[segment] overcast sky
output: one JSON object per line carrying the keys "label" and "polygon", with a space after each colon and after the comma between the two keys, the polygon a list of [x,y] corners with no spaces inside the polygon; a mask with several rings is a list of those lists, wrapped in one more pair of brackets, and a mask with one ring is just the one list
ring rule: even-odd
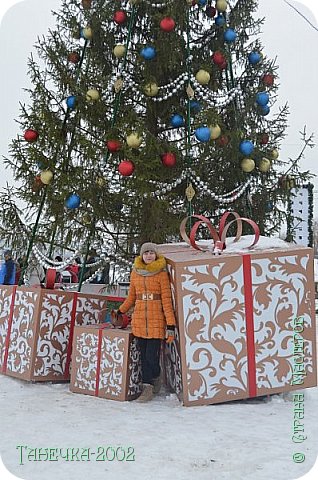
{"label": "overcast sky", "polygon": [[[317,144],[315,148],[306,152],[306,158],[301,164],[302,169],[310,170],[318,175],[318,127],[317,114],[318,106],[317,91],[318,69],[318,31],[313,28],[282,0],[260,0],[260,16],[266,18],[262,40],[266,55],[271,58],[277,57],[279,67],[280,85],[278,105],[282,105],[287,101],[290,106],[290,110],[288,135],[280,152],[281,159],[296,158],[302,146],[299,133],[306,124],[308,132],[314,132]],[[53,18],[50,12],[59,8],[61,0],[0,0],[0,7],[0,93],[1,122],[0,141],[0,187],[11,181],[10,172],[3,170],[2,155],[7,155],[9,142],[21,131],[13,119],[18,117],[19,102],[28,102],[28,98],[22,88],[30,86],[26,71],[27,59],[38,36],[46,34],[49,26],[53,26]],[[307,0],[302,3],[289,1],[317,26],[313,12],[318,10],[317,2]],[[317,192],[318,190],[318,177],[314,181]],[[315,211],[318,218],[318,205]],[[318,195],[315,196],[318,204]]]}

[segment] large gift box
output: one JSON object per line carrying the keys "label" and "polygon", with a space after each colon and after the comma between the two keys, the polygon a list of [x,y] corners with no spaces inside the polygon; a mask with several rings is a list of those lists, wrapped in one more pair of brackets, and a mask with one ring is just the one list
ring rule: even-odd
{"label": "large gift box", "polygon": [[109,328],[109,325],[75,326],[73,344],[71,382],[70,387],[72,392],[98,396],[103,398],[123,401],[136,399],[141,391],[141,373],[140,354],[136,339],[132,334],[130,329]]}
{"label": "large gift box", "polygon": [[95,324],[100,322],[100,313],[106,306],[106,296],[44,289],[32,287],[0,286],[0,372],[4,374],[30,381],[65,381],[70,379],[70,367],[73,330],[75,325]]}
{"label": "large gift box", "polygon": [[193,248],[185,243],[161,245],[159,249],[167,261],[178,324],[177,339],[170,345],[166,345],[165,357],[167,382],[186,406],[217,403],[282,392],[317,385],[313,266],[313,250],[277,239],[260,238],[257,244],[249,248],[253,241],[253,236],[245,236],[217,254],[208,248],[207,242],[201,241],[201,246],[205,251]]}

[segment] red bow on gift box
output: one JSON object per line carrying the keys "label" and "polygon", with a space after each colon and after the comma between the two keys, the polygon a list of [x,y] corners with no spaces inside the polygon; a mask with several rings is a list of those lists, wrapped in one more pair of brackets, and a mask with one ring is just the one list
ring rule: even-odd
{"label": "red bow on gift box", "polygon": [[[231,225],[235,223],[237,224],[237,230],[234,242],[236,242],[242,237],[242,222],[246,222],[253,228],[254,234],[254,240],[248,248],[252,248],[259,241],[260,231],[258,225],[253,220],[239,216],[238,212],[225,212],[220,219],[219,230],[216,229],[208,218],[202,215],[195,215],[188,216],[182,220],[180,227],[180,234],[183,240],[189,245],[198,250],[205,251],[207,250],[216,253],[221,253],[226,247],[225,241],[228,230]],[[208,228],[212,238],[212,244],[206,247],[200,247],[196,242],[196,233],[201,224],[205,224]],[[192,227],[189,238],[186,232],[186,225],[188,220],[193,217],[198,219]],[[232,214],[235,218],[227,223],[228,217]]]}

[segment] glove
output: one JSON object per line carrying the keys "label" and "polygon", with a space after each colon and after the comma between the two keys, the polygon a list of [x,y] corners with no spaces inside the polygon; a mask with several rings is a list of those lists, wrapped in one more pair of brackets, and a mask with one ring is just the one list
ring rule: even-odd
{"label": "glove", "polygon": [[112,310],[111,313],[111,322],[114,327],[120,327],[122,324],[122,316],[123,314],[118,310]]}
{"label": "glove", "polygon": [[166,342],[169,343],[173,342],[175,338],[175,326],[171,325],[173,326],[168,325],[166,329]]}

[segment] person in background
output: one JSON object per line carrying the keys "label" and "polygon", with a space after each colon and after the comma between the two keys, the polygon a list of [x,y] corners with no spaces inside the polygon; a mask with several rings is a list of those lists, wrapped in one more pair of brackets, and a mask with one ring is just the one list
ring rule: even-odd
{"label": "person in background", "polygon": [[5,262],[5,263],[3,267],[3,284],[6,285],[14,285],[15,283],[16,268],[16,264],[12,257],[12,253],[10,249],[6,249],[3,254]]}
{"label": "person in background", "polygon": [[[16,262],[16,269],[15,280],[15,284],[18,285],[20,281],[22,270],[23,269],[26,258],[25,256],[23,257],[19,257]],[[24,279],[22,282],[23,285],[24,281]]]}
{"label": "person in background", "polygon": [[117,314],[125,313],[135,305],[131,323],[132,332],[137,338],[141,353],[142,378],[143,388],[138,401],[146,402],[152,399],[154,393],[158,393],[160,389],[160,366],[159,361],[161,341],[166,338],[168,343],[174,340],[176,322],[172,303],[169,279],[166,269],[166,259],[158,253],[156,244],[148,242],[141,245],[140,256],[136,257],[130,279],[130,287],[127,299],[118,309]]}
{"label": "person in background", "polygon": [[[62,281],[62,277],[61,272],[57,271],[56,270],[56,274],[55,283],[60,283]],[[56,261],[54,262],[58,262],[62,263],[63,262],[63,258],[59,255],[57,255],[54,260]]]}
{"label": "person in background", "polygon": [[71,282],[74,283],[78,283],[79,279],[79,272],[80,268],[79,265],[81,262],[80,258],[78,257],[76,257],[73,261],[71,265],[69,265],[66,267],[66,271],[70,272],[71,276]]}

